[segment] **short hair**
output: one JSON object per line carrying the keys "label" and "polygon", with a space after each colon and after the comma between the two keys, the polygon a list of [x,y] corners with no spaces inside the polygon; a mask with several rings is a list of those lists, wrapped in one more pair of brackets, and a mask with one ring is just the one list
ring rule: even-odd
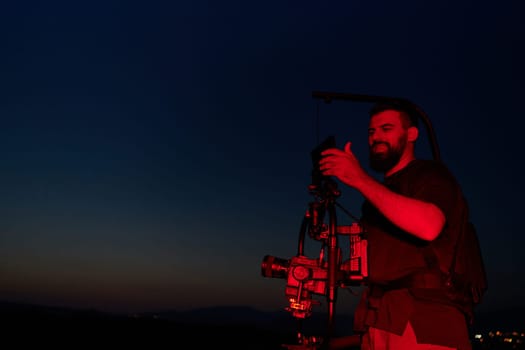
{"label": "short hair", "polygon": [[403,123],[406,128],[413,126],[418,128],[418,117],[417,113],[414,109],[407,105],[397,101],[392,101],[388,102],[380,102],[373,105],[369,112],[369,118],[377,114],[386,110],[394,110],[400,112],[402,117]]}

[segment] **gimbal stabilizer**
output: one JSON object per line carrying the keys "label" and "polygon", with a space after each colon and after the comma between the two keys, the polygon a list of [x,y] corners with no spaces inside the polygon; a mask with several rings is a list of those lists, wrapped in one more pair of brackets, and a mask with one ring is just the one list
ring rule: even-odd
{"label": "gimbal stabilizer", "polygon": [[[367,275],[366,240],[362,237],[363,232],[359,224],[355,222],[349,226],[338,226],[336,216],[336,198],[340,196],[340,192],[335,181],[328,177],[322,176],[317,164],[321,157],[320,153],[325,149],[335,147],[335,137],[329,137],[311,152],[313,165],[312,176],[312,182],[307,189],[316,198],[310,204],[301,226],[297,255],[289,259],[277,258],[267,254],[263,260],[261,272],[264,277],[282,278],[287,280],[285,292],[289,305],[286,309],[296,318],[302,320],[312,315],[312,306],[320,302],[313,299],[313,295],[323,295],[327,297],[328,313],[328,333],[323,337],[305,337],[299,329],[297,336],[299,344],[286,346],[295,349],[303,348],[312,349],[326,343],[333,333],[337,288],[352,285],[356,286],[365,283]],[[312,239],[322,242],[322,247],[318,258],[309,258],[304,255],[304,248],[306,231]],[[349,259],[342,262],[342,251],[338,244],[338,235],[348,235],[350,242]],[[328,214],[328,223],[326,223],[326,214]]]}

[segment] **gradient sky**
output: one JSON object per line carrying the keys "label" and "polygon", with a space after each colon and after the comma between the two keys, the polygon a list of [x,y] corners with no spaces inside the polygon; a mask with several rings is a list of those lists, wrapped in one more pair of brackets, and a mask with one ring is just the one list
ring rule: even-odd
{"label": "gradient sky", "polygon": [[[525,91],[525,19],[521,1],[263,1],[85,1],[21,1],[4,3],[0,11],[0,119],[0,299],[94,308],[109,311],[179,310],[218,305],[248,305],[265,311],[285,308],[284,279],[262,278],[260,266],[265,254],[288,258],[296,254],[300,223],[311,197],[307,190],[311,168],[310,152],[321,138],[334,134],[341,148],[347,140],[367,168],[367,104],[338,101],[328,105],[310,97],[314,90],[403,97],[422,107],[433,123],[442,157],[461,183],[480,237],[490,283],[483,309],[525,305],[525,266],[523,216],[523,110],[521,104]],[[357,217],[362,199],[357,192],[343,187],[339,202]],[[358,297],[340,289],[337,310],[350,313]],[[317,258],[320,245],[310,240],[307,253]],[[417,151],[430,158],[424,139]]]}

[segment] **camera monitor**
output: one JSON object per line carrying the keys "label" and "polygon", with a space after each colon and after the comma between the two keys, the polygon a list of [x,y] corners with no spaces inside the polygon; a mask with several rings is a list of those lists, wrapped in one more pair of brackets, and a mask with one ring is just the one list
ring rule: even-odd
{"label": "camera monitor", "polygon": [[336,146],[335,136],[332,135],[328,137],[311,151],[311,156],[313,168],[312,173],[312,185],[319,187],[322,181],[325,177],[322,174],[320,169],[319,162],[321,159],[321,153],[325,150],[331,148],[335,148]]}

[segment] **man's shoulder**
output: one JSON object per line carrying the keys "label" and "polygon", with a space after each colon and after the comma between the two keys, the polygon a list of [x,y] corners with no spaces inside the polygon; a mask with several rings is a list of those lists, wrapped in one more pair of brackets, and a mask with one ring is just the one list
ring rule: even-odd
{"label": "man's shoulder", "polygon": [[434,187],[445,188],[458,188],[459,186],[457,179],[445,164],[440,161],[428,159],[416,159],[407,166],[405,174],[397,181],[406,181],[410,182],[412,187],[421,187],[430,188]]}
{"label": "man's shoulder", "polygon": [[447,166],[442,162],[437,160],[429,159],[416,159],[411,163],[410,167],[412,170],[414,172],[422,174],[432,174],[454,178],[454,176]]}
{"label": "man's shoulder", "polygon": [[442,161],[431,159],[415,159],[411,164],[414,168],[425,169],[440,169],[447,170],[448,172],[448,168]]}

